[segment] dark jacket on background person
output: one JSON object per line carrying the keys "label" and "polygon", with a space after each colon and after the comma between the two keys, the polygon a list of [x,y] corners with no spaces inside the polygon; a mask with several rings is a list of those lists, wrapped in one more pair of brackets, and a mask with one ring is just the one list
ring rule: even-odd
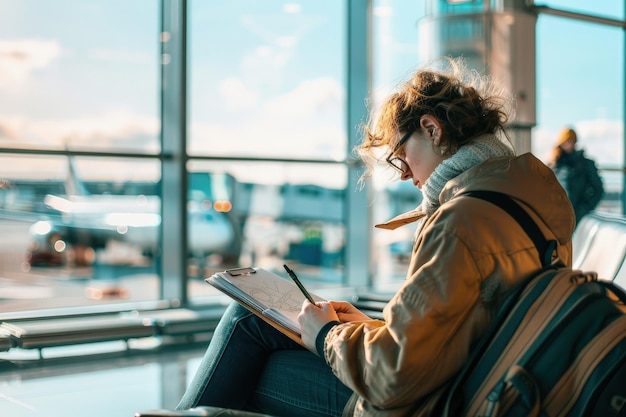
{"label": "dark jacket on background person", "polygon": [[576,218],[577,225],[583,216],[595,209],[601,200],[604,193],[603,183],[594,161],[586,157],[583,150],[577,150],[571,153],[563,153],[557,158],[554,170],[557,177],[565,189],[572,204]]}

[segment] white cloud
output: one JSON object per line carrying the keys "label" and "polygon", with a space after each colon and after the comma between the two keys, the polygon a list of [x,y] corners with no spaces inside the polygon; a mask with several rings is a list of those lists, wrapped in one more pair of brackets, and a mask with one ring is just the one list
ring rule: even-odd
{"label": "white cloud", "polygon": [[346,142],[344,129],[340,126],[325,126],[305,125],[300,129],[286,129],[281,125],[273,124],[273,120],[259,119],[251,124],[231,125],[213,125],[202,123],[196,123],[191,128],[192,146],[194,153],[214,154],[236,156],[276,157],[312,159],[321,158],[329,158],[342,159],[345,154],[343,148]]}
{"label": "white cloud", "polygon": [[[285,94],[264,103],[240,81],[230,77],[222,83],[220,90],[231,112],[246,107],[259,109],[243,113],[241,120],[236,123],[229,122],[196,123],[190,127],[190,147],[193,153],[216,155],[273,157],[342,160],[346,154],[346,136],[344,118],[344,90],[338,82],[329,78],[321,78],[304,82]],[[153,150],[158,147],[159,122],[156,118],[137,114],[125,109],[116,109],[86,117],[35,120],[15,115],[0,115],[0,140],[21,146],[27,146],[29,142],[45,147],[59,147],[66,143],[76,147]],[[318,165],[295,168],[290,165],[276,164],[275,169],[264,168],[260,171],[246,171],[245,164],[235,164],[237,169],[242,169],[241,180],[264,183],[296,182],[301,183],[313,183],[336,188],[342,187],[346,180],[343,170]]]}
{"label": "white cloud", "polygon": [[47,66],[61,54],[61,46],[55,41],[27,40],[20,40],[16,41],[0,41],[0,83],[10,85],[17,83],[22,83],[28,79],[34,69],[42,68]]}
{"label": "white cloud", "polygon": [[339,111],[343,104],[344,90],[335,79],[328,77],[305,81],[290,92],[268,101],[263,105],[263,113],[270,117],[281,118],[284,123],[291,123],[315,116],[332,112]]}
{"label": "white cloud", "polygon": [[[202,153],[236,155],[277,156],[303,158],[324,158],[333,157],[341,160],[345,154],[346,135],[343,121],[344,93],[337,81],[329,78],[320,78],[304,82],[285,94],[265,102],[256,104],[258,110],[241,116],[239,123],[216,124],[196,123],[191,127],[191,145],[194,151]],[[252,94],[238,81],[231,79],[226,84],[230,86],[221,90],[223,94],[234,95],[239,98]],[[231,102],[232,98],[225,95],[226,102]],[[247,102],[256,101],[254,97]]]}
{"label": "white cloud", "polygon": [[127,110],[113,110],[103,114],[72,119],[36,120],[27,118],[23,116],[0,116],[0,139],[9,141],[14,144],[23,145],[30,143],[35,143],[39,146],[62,146],[66,143],[76,146],[93,147],[133,148],[149,151],[153,151],[158,148],[159,121],[153,117],[139,115]]}
{"label": "white cloud", "polygon": [[[299,9],[292,4],[290,5],[285,5],[284,13],[265,13],[245,14],[240,16],[239,21],[241,25],[265,43],[270,45],[282,47],[288,47],[295,46],[301,39],[315,28],[324,23],[327,17],[313,14],[301,14]],[[286,45],[285,43],[286,37],[290,39]]]}
{"label": "white cloud", "polygon": [[0,140],[11,142],[18,142],[20,137],[20,133],[24,131],[27,124],[27,119],[23,116],[2,116],[0,119]]}
{"label": "white cloud", "polygon": [[231,77],[222,81],[219,86],[219,91],[226,104],[226,110],[233,111],[248,110],[257,106],[259,100],[257,94],[253,91],[247,88],[241,80],[237,78]]}
{"label": "white cloud", "polygon": [[302,8],[300,4],[296,3],[287,3],[283,5],[283,11],[286,13],[291,14],[295,14],[300,13]]}
{"label": "white cloud", "polygon": [[579,146],[585,149],[586,154],[596,159],[598,163],[604,165],[619,166],[623,166],[624,127],[623,122],[616,120],[599,119],[601,120],[595,120],[583,121],[575,125],[579,140]]}

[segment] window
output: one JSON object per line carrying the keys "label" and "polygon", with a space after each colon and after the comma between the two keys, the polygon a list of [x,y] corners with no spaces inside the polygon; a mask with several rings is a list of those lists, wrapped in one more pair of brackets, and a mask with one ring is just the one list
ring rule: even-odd
{"label": "window", "polygon": [[[226,257],[205,252],[192,262],[202,267],[193,267],[199,277],[230,267],[242,265],[259,266],[282,273],[282,264],[288,262],[310,286],[343,284],[345,234],[344,191],[347,186],[347,168],[343,163],[347,158],[346,105],[345,63],[346,43],[346,12],[344,3],[332,0],[291,3],[272,1],[237,0],[232,2],[212,1],[194,1],[190,3],[189,109],[188,148],[191,159],[189,170],[194,175],[229,178],[227,182],[204,192],[208,205],[225,199],[228,210],[219,214],[229,223]],[[211,293],[211,287],[189,281],[191,297]]]}
{"label": "window", "polygon": [[26,0],[0,3],[0,136],[0,165],[0,222],[3,231],[0,252],[0,274],[2,278],[0,311],[11,311],[96,305],[160,298],[155,258],[159,251],[160,160],[154,156],[159,154],[158,49],[159,2],[155,1],[141,2],[85,0],[78,3],[64,0],[48,3]]}
{"label": "window", "polygon": [[[594,159],[601,170],[606,193],[598,209],[622,214],[623,172],[623,152],[615,152],[623,148],[624,128],[624,29],[558,16],[540,15],[537,24],[537,92],[538,124],[533,130],[533,152],[547,162],[561,128],[571,126],[578,132],[578,149],[583,149],[586,155]],[[612,47],[598,48],[599,43]]]}

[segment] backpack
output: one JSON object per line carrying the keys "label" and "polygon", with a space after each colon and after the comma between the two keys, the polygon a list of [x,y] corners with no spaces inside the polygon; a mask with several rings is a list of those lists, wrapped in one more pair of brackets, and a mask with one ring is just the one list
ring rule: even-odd
{"label": "backpack", "polygon": [[544,416],[626,416],[626,294],[621,288],[609,281],[598,279],[595,272],[585,273],[554,263],[553,255],[556,242],[547,241],[531,217],[511,198],[504,194],[485,191],[467,193],[472,197],[481,198],[500,206],[515,218],[534,241],[542,259],[544,268],[521,283],[511,291],[489,329],[474,348],[466,365],[454,379],[439,405],[439,415],[444,417],[469,416],[507,416],[511,417]]}

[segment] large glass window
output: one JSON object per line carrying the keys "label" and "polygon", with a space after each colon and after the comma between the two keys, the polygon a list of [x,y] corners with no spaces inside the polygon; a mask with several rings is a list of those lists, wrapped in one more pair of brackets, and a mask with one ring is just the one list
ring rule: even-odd
{"label": "large glass window", "polygon": [[160,200],[158,195],[159,161],[141,159],[45,156],[0,156],[0,163],[5,169],[0,190],[0,221],[2,225],[0,256],[0,267],[2,303],[0,310],[13,311],[21,309],[70,307],[117,302],[155,300],[159,297],[155,258],[160,249],[158,237]]}
{"label": "large glass window", "polygon": [[192,1],[190,11],[190,84],[189,153],[193,155],[306,159],[344,160],[346,156],[345,19],[344,2],[331,0],[287,3],[280,1],[235,0],[227,2],[217,1]]}
{"label": "large glass window", "polygon": [[[537,125],[533,130],[532,151],[547,162],[560,131],[564,127],[574,127],[578,136],[578,148],[583,149],[586,155],[594,159],[601,170],[606,192],[598,210],[622,213],[622,204],[624,154],[623,150],[624,132],[624,29],[568,17],[540,14],[537,23]],[[613,2],[610,11],[605,3],[592,13],[624,18],[623,2]],[[567,4],[567,9],[583,5]],[[599,49],[598,44],[606,45]]]}
{"label": "large glass window", "polygon": [[[245,161],[195,161],[190,164],[190,175],[194,183],[205,185],[194,187],[195,198],[211,201],[216,211],[211,220],[214,230],[198,233],[206,244],[213,240],[220,246],[218,250],[197,255],[191,262],[190,275],[199,279],[200,287],[193,278],[189,283],[192,296],[209,295],[213,288],[203,283],[203,278],[215,272],[242,265],[251,265],[284,273],[282,265],[286,263],[298,270],[299,276],[313,288],[338,286],[343,283],[344,248],[346,243],[344,222],[346,169],[342,164],[322,164]],[[330,181],[316,178],[318,172],[328,173]],[[207,174],[207,168],[213,169],[213,173]]]}
{"label": "large glass window", "polygon": [[[322,284],[339,285],[342,281],[345,238],[345,190],[347,183],[347,168],[343,164],[347,156],[345,61],[346,41],[346,12],[344,3],[332,0],[291,3],[272,1],[237,0],[233,1],[194,1],[190,3],[190,26],[188,152],[192,158],[189,168],[192,182],[205,181],[203,199],[218,210],[217,216],[229,225],[222,253],[205,253],[191,260],[190,270],[198,277],[203,278],[213,271],[241,265],[262,267],[284,273],[282,264],[288,262],[312,286]],[[188,291],[193,296],[199,296],[211,289],[208,285]]]}
{"label": "large glass window", "polygon": [[155,153],[159,149],[158,92],[158,1],[141,2],[88,0],[78,2],[63,0],[52,2],[1,0],[0,5],[0,94],[3,98],[0,103],[0,147],[21,147],[85,149],[132,150]]}
{"label": "large glass window", "polygon": [[0,5],[0,115],[0,223],[0,312],[159,299],[159,285],[155,259],[161,249],[157,231],[160,224],[160,159],[145,157],[159,153],[159,1],[140,2],[88,0],[77,2],[63,0],[52,2],[1,0]]}

